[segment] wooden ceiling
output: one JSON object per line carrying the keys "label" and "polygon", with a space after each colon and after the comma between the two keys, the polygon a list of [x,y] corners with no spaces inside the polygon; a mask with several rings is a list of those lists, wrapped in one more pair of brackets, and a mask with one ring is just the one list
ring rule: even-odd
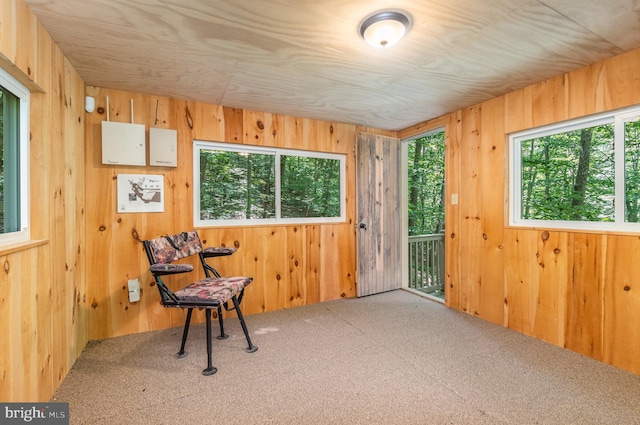
{"label": "wooden ceiling", "polygon": [[[87,84],[234,107],[397,130],[491,98],[589,64],[640,47],[640,0],[369,0],[25,0]],[[358,36],[358,23],[371,12],[391,7],[411,13],[414,27],[400,43],[387,49],[373,49]]]}

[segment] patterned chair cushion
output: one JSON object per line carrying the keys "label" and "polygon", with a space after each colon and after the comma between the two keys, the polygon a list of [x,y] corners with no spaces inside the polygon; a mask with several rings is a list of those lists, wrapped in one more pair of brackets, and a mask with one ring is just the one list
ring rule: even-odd
{"label": "patterned chair cushion", "polygon": [[244,288],[252,282],[252,277],[237,277],[206,278],[195,282],[175,292],[175,294],[179,301],[187,303],[192,303],[200,305],[209,302],[223,304],[237,294]]}
{"label": "patterned chair cushion", "polygon": [[165,274],[169,274],[189,272],[193,270],[193,264],[180,264],[162,263],[152,264],[149,270],[155,273]]}
{"label": "patterned chair cushion", "polygon": [[237,250],[236,248],[220,247],[207,247],[202,251],[205,257],[225,256],[230,255],[236,252]]}
{"label": "patterned chair cushion", "polygon": [[152,251],[156,263],[168,263],[202,252],[202,245],[197,233],[198,232],[192,231],[162,237],[150,240],[149,245]]}

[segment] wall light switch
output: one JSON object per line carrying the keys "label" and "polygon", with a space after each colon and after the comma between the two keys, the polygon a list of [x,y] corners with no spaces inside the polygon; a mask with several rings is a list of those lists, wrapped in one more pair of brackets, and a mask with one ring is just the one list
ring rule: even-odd
{"label": "wall light switch", "polygon": [[129,301],[133,303],[134,302],[138,302],[140,299],[140,285],[138,279],[129,279],[128,281]]}
{"label": "wall light switch", "polygon": [[451,197],[451,204],[454,205],[458,205],[458,194],[452,194]]}

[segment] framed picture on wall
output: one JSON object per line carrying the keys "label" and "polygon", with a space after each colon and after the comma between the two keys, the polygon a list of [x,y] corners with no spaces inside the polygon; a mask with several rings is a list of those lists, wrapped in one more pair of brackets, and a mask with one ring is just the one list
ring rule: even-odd
{"label": "framed picture on wall", "polygon": [[164,212],[164,179],[163,175],[132,174],[118,174],[117,179],[117,213]]}

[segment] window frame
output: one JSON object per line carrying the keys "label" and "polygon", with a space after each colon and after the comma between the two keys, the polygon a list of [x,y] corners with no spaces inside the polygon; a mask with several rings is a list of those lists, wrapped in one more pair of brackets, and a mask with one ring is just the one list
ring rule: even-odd
{"label": "window frame", "polygon": [[[542,228],[587,231],[602,231],[640,233],[640,223],[625,222],[625,202],[616,202],[620,199],[625,200],[625,157],[624,122],[640,120],[640,105],[628,108],[612,111],[516,132],[509,134],[508,141],[509,153],[508,166],[509,170],[508,191],[509,195],[508,208],[508,226],[523,228]],[[614,124],[614,178],[615,182],[614,203],[614,221],[608,222],[561,220],[546,220],[526,219],[522,218],[522,141],[526,141],[536,138],[573,131],[605,124]]]}
{"label": "window frame", "polygon": [[[200,140],[195,139],[193,143],[193,180],[194,184],[193,203],[193,210],[194,227],[207,227],[249,226],[275,224],[281,225],[288,224],[310,224],[341,223],[346,222],[346,154],[311,151],[307,151],[283,148],[267,147]],[[269,154],[275,156],[274,166],[275,184],[275,218],[257,219],[226,219],[204,220],[200,218],[200,154],[201,150],[220,150],[240,153]],[[340,215],[336,217],[315,217],[281,218],[281,189],[280,156],[299,156],[303,157],[338,160],[340,165]]]}
{"label": "window frame", "polygon": [[8,245],[30,240],[30,201],[29,162],[30,155],[29,150],[29,139],[30,129],[29,125],[30,107],[30,92],[31,91],[0,67],[0,85],[19,99],[19,129],[17,133],[18,140],[19,186],[19,191],[18,214],[20,221],[20,229],[16,231],[7,233],[0,233],[0,246]]}

